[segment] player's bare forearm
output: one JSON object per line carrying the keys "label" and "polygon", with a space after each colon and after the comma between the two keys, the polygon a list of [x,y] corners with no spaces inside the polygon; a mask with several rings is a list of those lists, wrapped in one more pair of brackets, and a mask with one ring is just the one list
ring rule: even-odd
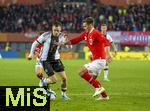
{"label": "player's bare forearm", "polygon": [[69,40],[65,42],[64,45],[72,45],[70,41]]}
{"label": "player's bare forearm", "polygon": [[117,53],[117,49],[115,44],[113,43],[115,42],[112,42],[112,46],[113,48],[115,53]]}
{"label": "player's bare forearm", "polygon": [[111,62],[112,58],[110,52],[110,46],[106,46],[105,49],[106,53],[106,57],[107,63]]}
{"label": "player's bare forearm", "polygon": [[71,42],[69,41],[65,41],[67,42],[55,42],[54,44],[58,45],[59,46],[71,45]]}

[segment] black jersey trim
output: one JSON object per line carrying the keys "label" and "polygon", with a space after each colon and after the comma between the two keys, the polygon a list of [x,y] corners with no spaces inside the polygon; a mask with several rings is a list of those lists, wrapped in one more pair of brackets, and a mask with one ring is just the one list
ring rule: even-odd
{"label": "black jersey trim", "polygon": [[43,44],[41,43],[37,40],[36,40],[41,46]]}

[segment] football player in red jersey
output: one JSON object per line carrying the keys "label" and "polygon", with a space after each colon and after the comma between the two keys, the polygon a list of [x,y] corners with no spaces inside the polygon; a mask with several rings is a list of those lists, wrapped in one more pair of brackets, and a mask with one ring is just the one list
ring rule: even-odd
{"label": "football player in red jersey", "polygon": [[58,43],[58,45],[67,45],[72,44],[72,45],[76,44],[81,41],[84,40],[85,40],[85,42],[91,52],[93,56],[93,58],[92,62],[89,63],[84,65],[81,69],[79,75],[95,88],[95,94],[94,92],[93,97],[100,96],[95,100],[108,100],[109,98],[106,93],[104,88],[102,86],[99,81],[94,78],[93,75],[95,76],[98,75],[101,69],[104,69],[106,62],[110,62],[111,61],[110,50],[110,44],[108,40],[96,29],[94,27],[94,19],[91,17],[87,17],[83,22],[83,28],[85,29],[80,35],[69,41],[62,43]]}

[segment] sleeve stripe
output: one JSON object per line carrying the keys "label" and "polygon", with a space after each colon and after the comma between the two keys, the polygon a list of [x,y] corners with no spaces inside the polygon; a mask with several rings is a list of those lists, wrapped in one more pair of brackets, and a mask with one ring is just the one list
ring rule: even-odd
{"label": "sleeve stripe", "polygon": [[43,44],[41,43],[37,40],[36,40],[41,46]]}

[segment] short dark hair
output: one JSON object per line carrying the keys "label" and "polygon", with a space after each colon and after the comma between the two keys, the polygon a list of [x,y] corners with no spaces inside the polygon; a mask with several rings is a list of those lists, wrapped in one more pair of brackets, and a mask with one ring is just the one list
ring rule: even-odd
{"label": "short dark hair", "polygon": [[108,26],[106,24],[102,24],[101,26]]}
{"label": "short dark hair", "polygon": [[94,25],[94,18],[92,17],[87,17],[83,22],[87,23],[89,25],[90,24]]}
{"label": "short dark hair", "polygon": [[58,26],[62,27],[62,23],[58,21],[56,21],[51,25],[54,26],[58,27]]}

